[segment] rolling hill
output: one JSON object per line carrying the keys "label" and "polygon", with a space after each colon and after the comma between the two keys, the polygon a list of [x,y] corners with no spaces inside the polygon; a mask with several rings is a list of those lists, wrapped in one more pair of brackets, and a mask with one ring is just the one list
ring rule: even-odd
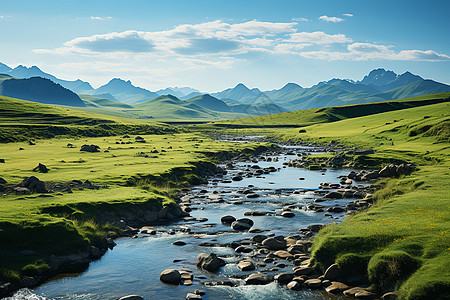
{"label": "rolling hill", "polygon": [[292,111],[264,116],[258,116],[247,118],[214,123],[214,126],[235,128],[256,127],[301,127],[319,123],[328,123],[350,118],[365,116],[379,113],[435,104],[450,101],[450,92],[434,94],[398,100],[372,103],[366,104],[359,104],[336,107],[307,109],[309,110]]}

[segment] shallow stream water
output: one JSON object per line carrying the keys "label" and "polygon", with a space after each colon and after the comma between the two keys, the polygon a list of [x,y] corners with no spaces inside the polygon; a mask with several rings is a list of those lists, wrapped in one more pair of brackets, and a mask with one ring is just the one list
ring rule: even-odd
{"label": "shallow stream water", "polygon": [[[270,264],[255,271],[241,272],[237,267],[237,262],[249,254],[238,254],[230,247],[203,247],[198,244],[205,242],[213,242],[222,244],[251,238],[254,234],[233,231],[229,226],[221,224],[220,218],[225,215],[232,215],[237,218],[243,218],[246,211],[257,210],[279,214],[284,206],[292,205],[295,216],[291,218],[271,215],[267,216],[246,216],[254,221],[254,226],[262,228],[277,235],[289,236],[299,234],[298,229],[314,224],[322,224],[343,221],[344,213],[335,214],[331,217],[324,214],[306,210],[307,205],[312,204],[319,196],[315,192],[321,182],[339,183],[339,176],[348,174],[350,170],[339,170],[313,171],[283,166],[283,162],[287,162],[297,156],[282,154],[273,157],[279,158],[277,162],[257,161],[261,168],[272,166],[280,171],[262,175],[258,178],[254,177],[223,184],[222,179],[230,179],[234,174],[256,163],[244,162],[235,163],[236,169],[232,169],[222,178],[212,178],[207,185],[194,187],[188,195],[191,199],[193,210],[190,215],[197,218],[208,218],[206,222],[182,221],[166,226],[156,226],[152,229],[159,231],[155,236],[139,234],[138,238],[121,238],[116,240],[117,246],[98,260],[91,263],[88,269],[81,274],[53,279],[32,290],[25,289],[17,292],[11,299],[70,299],[74,300],[95,299],[116,299],[129,294],[136,294],[148,299],[185,299],[187,293],[191,293],[198,288],[205,291],[204,299],[330,299],[325,293],[307,289],[292,291],[273,283],[262,286],[250,286],[242,285],[235,287],[220,286],[210,287],[202,285],[200,281],[222,280],[229,279],[227,275],[236,274],[248,274],[276,266]],[[159,274],[164,270],[170,268],[191,270],[194,276],[193,286],[172,286],[163,284],[159,279]],[[212,252],[224,257],[228,264],[215,274],[199,270],[195,265],[196,256],[202,252]],[[168,229],[189,225],[194,234],[177,232],[174,236],[167,233]],[[261,197],[250,199],[237,192],[249,186]],[[321,202],[324,206],[346,205],[352,199],[341,199]],[[173,242],[180,240],[186,242],[186,246],[174,246]],[[291,272],[293,266],[288,263],[286,268],[279,269]],[[299,152],[308,150],[304,148],[293,148],[292,151]],[[210,195],[220,196],[224,201],[219,201]],[[294,195],[293,190],[302,190]],[[243,201],[236,205],[234,201]],[[182,261],[173,263],[174,259]],[[298,180],[302,176],[306,180]]]}

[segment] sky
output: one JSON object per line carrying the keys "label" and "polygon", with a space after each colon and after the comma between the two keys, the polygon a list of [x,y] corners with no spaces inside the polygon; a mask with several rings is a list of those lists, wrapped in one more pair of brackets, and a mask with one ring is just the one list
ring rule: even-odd
{"label": "sky", "polygon": [[69,80],[82,79],[97,87],[116,77],[131,81],[134,85],[154,90],[175,86],[187,86],[207,92],[215,92],[243,83],[251,88],[257,87],[263,90],[279,89],[290,81],[306,87],[334,78],[360,80],[374,68],[386,68],[399,74],[409,71],[423,77],[450,84],[450,1],[446,0],[388,0],[367,1],[359,0],[307,0],[225,0],[126,0],[91,1],[79,0],[16,0],[12,1],[0,0],[0,61],[10,67],[35,65],[59,78]]}

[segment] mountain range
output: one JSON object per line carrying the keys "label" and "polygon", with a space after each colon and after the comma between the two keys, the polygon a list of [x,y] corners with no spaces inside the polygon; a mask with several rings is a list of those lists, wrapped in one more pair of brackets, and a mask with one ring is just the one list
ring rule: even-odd
{"label": "mountain range", "polygon": [[[38,97],[32,97],[33,90],[30,88],[40,83],[46,86],[50,95],[55,93],[52,89],[66,88],[81,96],[81,103],[77,100],[71,105],[66,99],[52,100],[56,104],[78,106],[85,106],[89,109],[94,110],[104,109],[107,113],[117,115],[125,114],[129,117],[157,117],[163,114],[165,119],[170,117],[170,112],[175,112],[174,117],[189,116],[186,118],[224,118],[269,114],[288,111],[344,105],[377,102],[411,97],[450,91],[449,85],[426,79],[408,72],[400,74],[382,68],[373,70],[360,81],[336,78],[322,82],[308,88],[304,88],[295,83],[288,83],[278,90],[262,91],[257,88],[250,89],[242,83],[222,91],[208,94],[189,87],[169,87],[154,92],[134,85],[129,81],[118,78],[114,78],[104,85],[95,89],[87,82],[80,80],[70,81],[59,79],[52,75],[44,72],[34,65],[30,68],[20,65],[14,69],[0,62],[0,73],[7,74],[11,78],[5,77],[2,82],[12,79],[16,80],[15,89],[17,90],[17,84],[25,84],[25,81],[16,81],[20,79],[32,78],[33,86],[27,81],[27,99],[40,102],[40,98],[45,97],[45,88],[37,88]],[[41,79],[46,79],[58,85],[52,86]],[[9,92],[9,96],[20,98],[20,95]],[[138,111],[132,114],[133,109]],[[0,93],[5,93],[4,88]],[[168,113],[162,114],[164,110]]]}

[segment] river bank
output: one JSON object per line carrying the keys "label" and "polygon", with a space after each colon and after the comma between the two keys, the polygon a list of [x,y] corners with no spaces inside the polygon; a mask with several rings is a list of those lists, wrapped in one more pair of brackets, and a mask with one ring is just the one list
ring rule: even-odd
{"label": "river bank", "polygon": [[[302,258],[305,263],[301,266],[299,253],[292,254],[288,259],[276,257],[270,264],[263,261],[269,253],[260,253],[261,242],[250,241],[254,233],[243,231],[236,231],[221,222],[225,206],[237,218],[248,218],[255,222],[254,226],[262,228],[256,236],[263,237],[287,235],[289,242],[285,248],[292,247],[298,251],[300,247],[292,245],[297,241],[312,243],[309,239],[320,226],[312,226],[313,231],[306,227],[313,224],[319,225],[343,219],[345,211],[332,211],[339,207],[345,207],[351,200],[348,193],[346,198],[323,201],[326,195],[331,193],[333,188],[339,189],[341,180],[351,171],[325,170],[313,171],[288,167],[289,162],[300,153],[307,154],[306,150],[288,149],[280,156],[276,153],[255,158],[251,161],[236,159],[229,164],[221,167],[228,173],[211,179],[208,185],[191,190],[182,197],[180,203],[182,210],[190,210],[191,217],[177,225],[161,227],[142,228],[136,239],[130,239],[130,243],[148,243],[152,241],[164,241],[162,247],[169,248],[175,257],[167,257],[167,251],[164,252],[164,258],[153,252],[145,256],[147,261],[154,253],[157,259],[169,260],[168,265],[178,264],[194,273],[192,285],[183,286],[182,294],[189,287],[208,289],[205,298],[217,296],[217,291],[224,292],[242,296],[242,289],[247,292],[245,281],[239,278],[247,277],[252,271],[239,271],[239,260],[253,260],[257,270],[267,273],[272,282],[277,272],[293,274],[292,267],[305,267],[307,253],[302,245]],[[198,254],[204,251],[217,252],[220,257],[227,261],[227,266],[215,274],[191,268]],[[169,299],[179,299],[181,294],[172,287],[167,290],[153,278],[163,270],[150,267],[153,272],[145,271],[153,279],[147,278],[152,286],[152,292],[147,288],[142,289],[148,293],[163,293]],[[65,290],[66,283],[56,280],[43,286],[37,289],[50,297],[53,285],[58,290]],[[84,275],[66,281],[73,287],[80,280],[87,284],[91,267]],[[291,297],[300,295],[322,299],[321,293],[313,292],[312,296],[307,290],[291,293]],[[180,248],[183,254],[195,249],[190,255],[191,259],[181,259],[177,256]],[[275,293],[288,294],[283,287],[276,284]],[[318,189],[320,182],[335,182],[331,188],[323,185]],[[187,244],[183,246],[170,245],[178,240]],[[134,255],[143,259],[141,251],[133,250]],[[124,279],[132,275],[124,271],[123,276],[114,275]],[[213,276],[213,281],[201,280],[205,276]],[[269,284],[266,292],[273,293],[273,285]],[[137,262],[132,264],[139,269],[133,272],[141,272]],[[103,294],[102,299],[114,297]],[[232,292],[230,285],[237,285]],[[242,246],[244,251],[234,249]],[[301,174],[306,180],[299,180]],[[107,274],[103,280],[109,281]],[[122,284],[121,289],[129,289],[133,287],[125,288]],[[120,246],[123,239],[117,241]],[[103,258],[96,264],[102,264]],[[106,256],[115,253],[116,249]],[[267,264],[266,268],[259,264]],[[172,242],[167,245],[167,239]],[[305,187],[298,190],[298,186]],[[331,208],[332,212],[325,210]],[[63,298],[67,299],[68,293]]]}

